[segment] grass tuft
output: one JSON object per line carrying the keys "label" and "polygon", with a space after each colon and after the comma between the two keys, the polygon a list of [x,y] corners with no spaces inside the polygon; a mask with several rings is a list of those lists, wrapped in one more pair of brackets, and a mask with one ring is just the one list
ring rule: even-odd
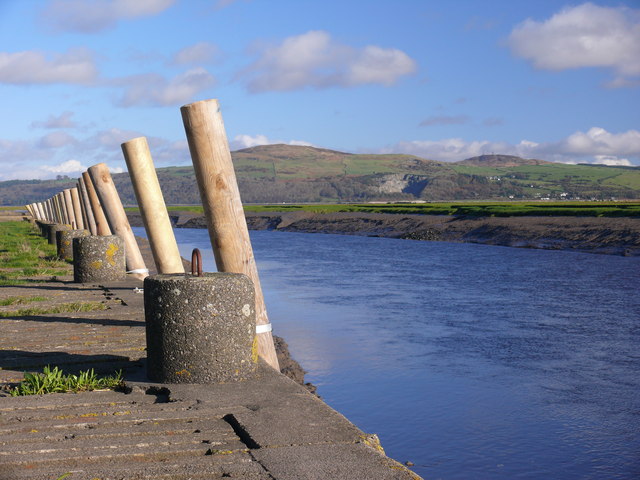
{"label": "grass tuft", "polygon": [[64,374],[62,370],[56,367],[45,366],[42,373],[25,373],[23,381],[16,387],[10,390],[11,396],[38,395],[52,393],[64,393],[71,392],[75,393],[103,389],[113,389],[123,386],[123,380],[122,371],[118,371],[115,375],[104,377],[98,377],[94,370],[81,371],[78,375],[70,374]]}

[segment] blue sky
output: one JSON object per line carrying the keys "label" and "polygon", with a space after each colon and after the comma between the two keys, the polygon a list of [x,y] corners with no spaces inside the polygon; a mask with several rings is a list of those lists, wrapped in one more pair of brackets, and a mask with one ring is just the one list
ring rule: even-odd
{"label": "blue sky", "polygon": [[219,98],[231,150],[269,143],[306,144],[354,153],[408,153],[440,161],[456,161],[484,153],[503,153],[554,161],[640,165],[640,2],[632,0],[574,4],[556,0],[516,1],[338,0],[0,0],[0,95],[3,115],[0,121],[0,180],[75,176],[95,163],[106,162],[115,173],[126,167],[119,144],[141,135],[148,138],[156,167],[191,164],[178,107],[196,100]]}

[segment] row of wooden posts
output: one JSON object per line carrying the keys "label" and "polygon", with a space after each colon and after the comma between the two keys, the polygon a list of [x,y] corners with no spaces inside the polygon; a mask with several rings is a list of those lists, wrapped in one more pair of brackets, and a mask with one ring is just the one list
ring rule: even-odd
{"label": "row of wooden posts", "polygon": [[[244,273],[253,281],[256,295],[256,322],[259,355],[273,368],[278,369],[278,362],[250,240],[218,100],[204,100],[181,107],[181,112],[218,272]],[[36,220],[69,225],[74,229],[87,230],[93,235],[118,235],[124,242],[127,273],[143,280],[148,272],[108,168],[103,162],[91,167],[78,178],[77,187],[66,189],[48,199],[25,206]],[[148,145],[145,137],[138,137],[122,144],[122,149],[145,228],[158,274],[184,273],[184,269]]]}

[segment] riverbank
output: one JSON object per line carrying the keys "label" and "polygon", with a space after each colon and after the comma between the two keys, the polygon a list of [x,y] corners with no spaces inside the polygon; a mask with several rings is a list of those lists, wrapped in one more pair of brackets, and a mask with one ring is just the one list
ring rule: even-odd
{"label": "riverbank", "polygon": [[[631,217],[617,218],[603,217],[553,216],[485,217],[363,213],[353,212],[341,212],[324,214],[308,212],[245,212],[247,223],[250,230],[273,230],[293,232],[359,235],[429,241],[463,242],[514,247],[580,251],[592,253],[631,256],[640,256],[640,219]],[[204,216],[188,212],[171,212],[172,223],[178,228],[206,228]],[[132,226],[143,226],[139,213],[128,213]]]}

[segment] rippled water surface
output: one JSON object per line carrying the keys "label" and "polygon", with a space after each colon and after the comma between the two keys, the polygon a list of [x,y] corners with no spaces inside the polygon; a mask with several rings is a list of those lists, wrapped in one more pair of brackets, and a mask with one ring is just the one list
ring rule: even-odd
{"label": "rippled water surface", "polygon": [[[640,479],[640,321],[640,259],[567,252],[346,236],[273,232],[251,232],[273,332],[287,339],[294,357],[308,370],[307,380],[316,384],[323,399],[367,432],[378,434],[387,453],[396,460],[414,462],[413,470],[428,479]],[[196,246],[205,250],[205,267],[209,272],[215,269],[206,230],[177,229],[176,234],[184,257]]]}

